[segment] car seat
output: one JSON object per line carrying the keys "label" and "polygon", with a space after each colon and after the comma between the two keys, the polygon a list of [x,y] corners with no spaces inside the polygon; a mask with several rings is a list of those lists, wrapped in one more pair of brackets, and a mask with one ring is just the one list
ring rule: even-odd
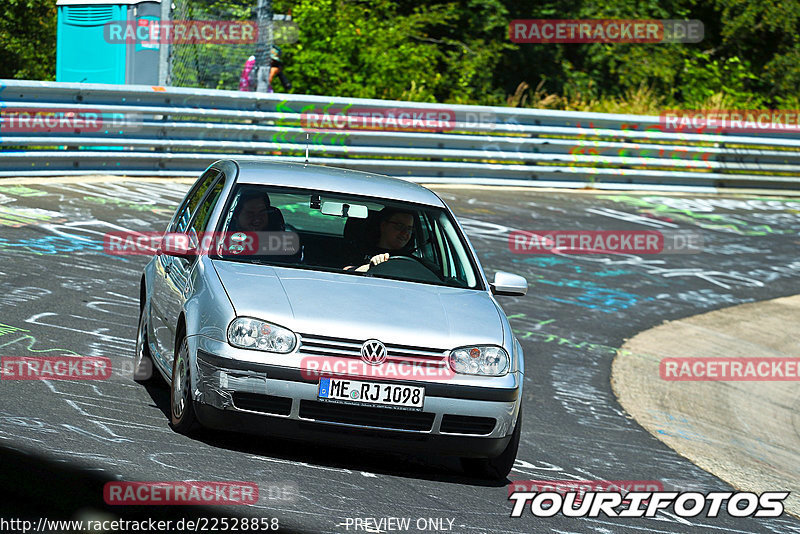
{"label": "car seat", "polygon": [[267,231],[285,231],[285,221],[281,211],[277,207],[272,206],[267,209],[268,215],[268,222]]}

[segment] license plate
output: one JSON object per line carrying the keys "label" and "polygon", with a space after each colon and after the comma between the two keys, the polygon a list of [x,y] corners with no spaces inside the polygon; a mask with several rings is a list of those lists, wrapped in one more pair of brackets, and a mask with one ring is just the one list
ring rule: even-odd
{"label": "license plate", "polygon": [[318,398],[325,401],[338,403],[363,405],[367,404],[384,406],[394,408],[421,411],[424,404],[424,387],[338,379],[328,378],[320,378]]}

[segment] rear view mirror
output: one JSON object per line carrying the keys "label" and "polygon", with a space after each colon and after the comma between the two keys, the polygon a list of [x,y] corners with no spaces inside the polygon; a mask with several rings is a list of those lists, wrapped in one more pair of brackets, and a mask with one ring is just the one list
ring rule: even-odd
{"label": "rear view mirror", "polygon": [[340,203],[336,202],[326,201],[321,203],[321,212],[326,215],[345,217],[352,217],[362,219],[368,218],[368,208],[364,205]]}
{"label": "rear view mirror", "polygon": [[526,279],[522,276],[502,271],[496,271],[494,282],[490,284],[491,289],[493,294],[498,295],[519,296],[523,296],[527,293],[528,287]]}

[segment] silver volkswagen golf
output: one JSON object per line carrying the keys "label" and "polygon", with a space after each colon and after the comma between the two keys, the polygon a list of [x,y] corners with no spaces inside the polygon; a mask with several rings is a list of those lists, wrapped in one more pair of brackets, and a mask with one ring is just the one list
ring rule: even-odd
{"label": "silver volkswagen golf", "polygon": [[199,426],[366,448],[458,456],[469,475],[504,478],[513,466],[520,437],[524,365],[522,349],[494,295],[525,295],[528,286],[524,278],[500,271],[489,284],[472,247],[452,212],[434,192],[416,184],[384,176],[319,166],[223,160],[212,164],[197,180],[172,218],[162,243],[142,274],[134,379],[143,382],[153,378],[153,366],[171,386],[171,423],[176,431],[186,433]]}

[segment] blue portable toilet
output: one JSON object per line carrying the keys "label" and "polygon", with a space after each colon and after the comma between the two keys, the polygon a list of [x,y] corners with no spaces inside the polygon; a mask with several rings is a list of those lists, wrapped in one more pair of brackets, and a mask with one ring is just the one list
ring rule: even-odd
{"label": "blue portable toilet", "polygon": [[159,44],[115,42],[109,39],[106,24],[114,22],[119,26],[126,24],[134,26],[160,20],[160,0],[58,0],[56,81],[68,82],[123,84],[158,84],[158,66]]}

